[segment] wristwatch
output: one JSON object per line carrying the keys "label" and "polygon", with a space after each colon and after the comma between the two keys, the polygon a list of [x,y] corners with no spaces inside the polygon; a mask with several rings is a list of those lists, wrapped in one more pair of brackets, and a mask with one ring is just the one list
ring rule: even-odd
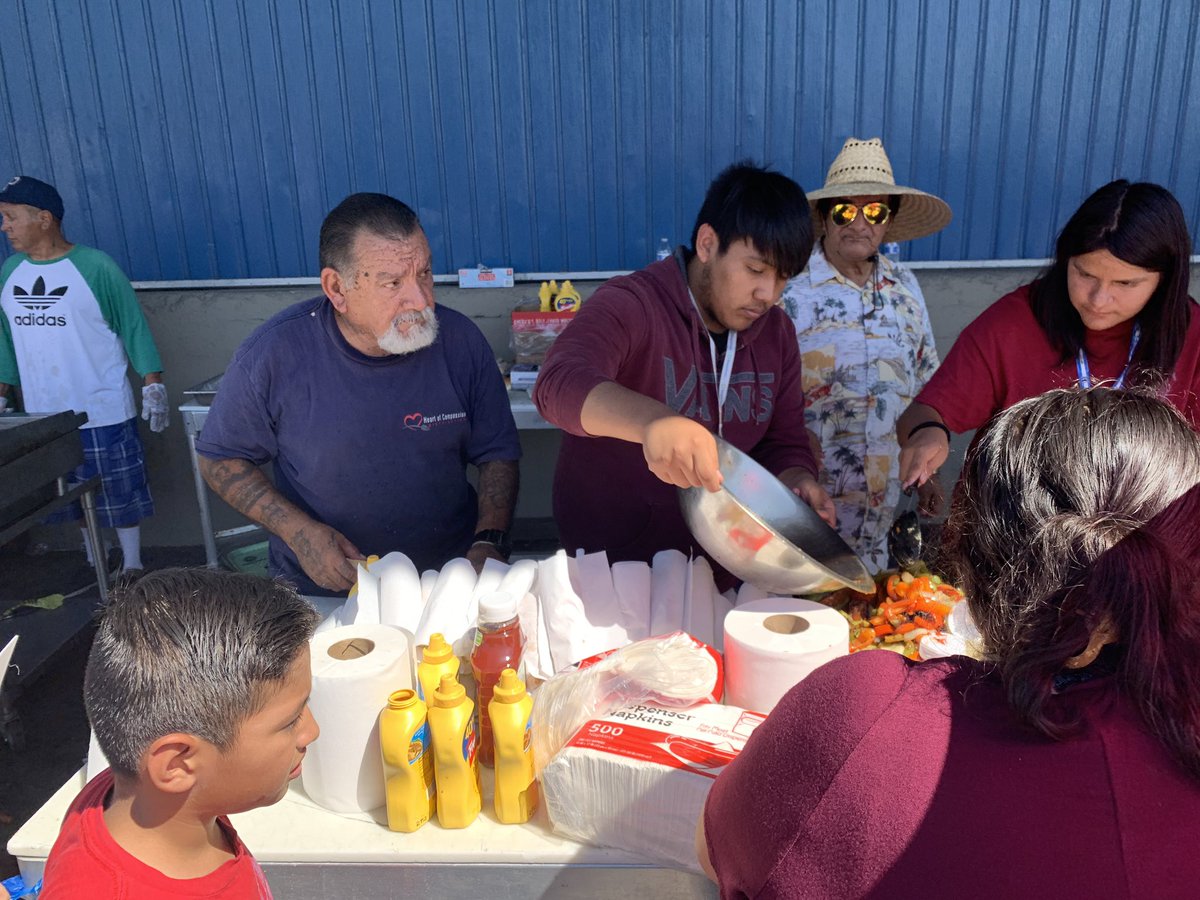
{"label": "wristwatch", "polygon": [[474,544],[486,543],[494,546],[502,557],[507,560],[511,553],[511,539],[508,531],[497,529],[486,529],[474,534]]}

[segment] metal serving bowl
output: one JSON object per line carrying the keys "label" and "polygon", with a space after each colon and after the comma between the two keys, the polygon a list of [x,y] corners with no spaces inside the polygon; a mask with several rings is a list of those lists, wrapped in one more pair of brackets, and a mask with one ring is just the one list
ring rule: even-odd
{"label": "metal serving bowl", "polygon": [[724,481],[722,487],[714,493],[701,487],[678,490],[684,518],[698,542],[721,565],[741,579],[769,592],[791,595],[822,593],[847,587],[866,593],[874,591],[874,581],[863,563],[837,533],[820,518],[815,511],[751,457],[717,437],[719,465]]}

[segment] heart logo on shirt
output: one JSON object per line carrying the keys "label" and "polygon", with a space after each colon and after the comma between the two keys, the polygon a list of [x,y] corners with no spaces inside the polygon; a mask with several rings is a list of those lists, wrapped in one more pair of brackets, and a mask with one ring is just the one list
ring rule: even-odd
{"label": "heart logo on shirt", "polygon": [[405,429],[427,431],[429,431],[429,426],[425,424],[423,414],[418,412],[406,415],[403,421]]}

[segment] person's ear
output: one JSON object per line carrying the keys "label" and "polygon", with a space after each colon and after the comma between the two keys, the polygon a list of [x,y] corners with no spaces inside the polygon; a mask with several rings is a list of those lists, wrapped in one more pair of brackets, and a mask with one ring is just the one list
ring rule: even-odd
{"label": "person's ear", "polygon": [[144,766],[147,777],[156,789],[165,793],[185,793],[194,786],[203,763],[204,742],[194,735],[183,733],[172,733],[156,739],[144,754]]}
{"label": "person's ear", "polygon": [[50,229],[53,222],[53,215],[47,210],[38,210],[38,217],[41,228],[45,231]]}
{"label": "person's ear", "polygon": [[704,265],[710,262],[720,253],[720,242],[719,237],[713,228],[707,224],[702,224],[698,229],[694,248],[697,257]]}
{"label": "person's ear", "polygon": [[1104,646],[1117,642],[1119,635],[1118,631],[1110,617],[1106,616],[1101,624],[1091,631],[1088,644],[1082,652],[1067,659],[1063,665],[1068,669],[1081,669],[1093,663]]}
{"label": "person's ear", "polygon": [[323,291],[334,307],[337,312],[345,314],[348,305],[344,291],[346,286],[344,277],[335,269],[331,267],[322,268],[320,279]]}

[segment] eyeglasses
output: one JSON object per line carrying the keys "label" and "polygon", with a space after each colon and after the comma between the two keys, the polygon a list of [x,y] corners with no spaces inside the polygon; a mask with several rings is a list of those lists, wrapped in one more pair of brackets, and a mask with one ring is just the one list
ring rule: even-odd
{"label": "eyeglasses", "polygon": [[860,211],[867,222],[872,225],[883,225],[889,220],[891,213],[890,207],[886,203],[879,201],[864,204],[860,207],[852,203],[844,202],[834,204],[830,211],[830,217],[834,224],[841,227],[851,224],[857,217]]}

